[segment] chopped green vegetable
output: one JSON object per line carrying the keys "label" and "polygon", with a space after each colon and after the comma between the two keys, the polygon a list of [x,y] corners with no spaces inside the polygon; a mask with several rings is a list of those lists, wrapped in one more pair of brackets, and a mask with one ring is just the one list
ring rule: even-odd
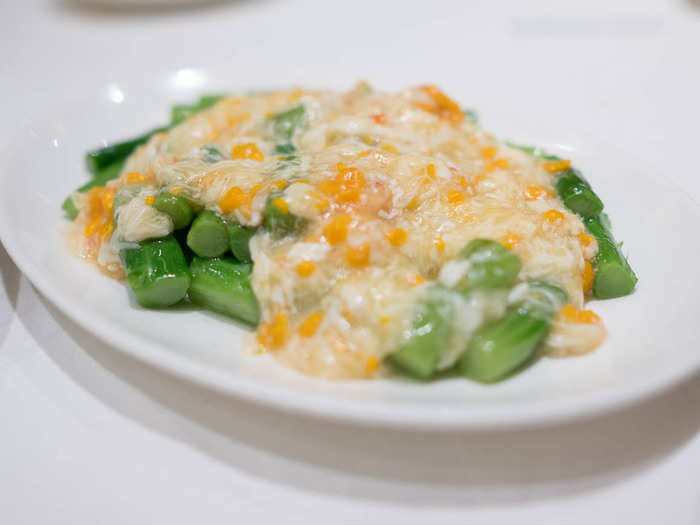
{"label": "chopped green vegetable", "polygon": [[589,184],[581,175],[578,171],[571,168],[569,168],[556,175],[556,189],[562,201],[567,208],[584,218],[598,216],[603,209],[603,204],[601,200],[591,188]]}
{"label": "chopped green vegetable", "polygon": [[[201,97],[196,104],[174,106],[172,110],[172,121],[170,125],[157,128],[137,137],[109,145],[89,151],[85,156],[86,163],[88,170],[95,177],[90,182],[78,188],[77,192],[85,192],[94,187],[103,185],[108,181],[118,176],[127,157],[139,146],[146,143],[154,134],[166,131],[195,113],[212,105],[222,98],[222,95],[206,95]],[[79,214],[71,195],[62,203],[62,208],[70,220],[74,220]]]}
{"label": "chopped green vegetable", "polygon": [[585,220],[585,225],[590,234],[594,236],[598,244],[598,253],[593,262],[594,273],[593,290],[594,297],[602,299],[614,298],[630,294],[635,288],[638,279],[625,257],[622,253],[612,234],[604,224],[602,218],[590,218]]}
{"label": "chopped green vegetable", "polygon": [[120,254],[127,276],[127,281],[137,300],[143,306],[149,308],[156,308],[170,306],[185,298],[191,280],[190,273],[183,253],[178,243],[171,234],[162,239],[144,241],[137,247],[122,250]]}
{"label": "chopped green vegetable", "polygon": [[208,94],[200,96],[198,103],[199,107],[203,109],[212,106],[228,95],[224,94],[219,94]]}
{"label": "chopped green vegetable", "polygon": [[248,228],[243,226],[236,222],[231,222],[227,224],[229,239],[229,246],[231,251],[238,261],[251,264],[252,260],[249,246],[249,242],[251,238],[257,231],[255,228]]}
{"label": "chopped green vegetable", "polygon": [[188,200],[182,197],[173,195],[167,191],[163,191],[158,194],[153,204],[154,208],[170,216],[173,222],[173,226],[175,230],[183,228],[187,226],[192,222],[193,214],[193,210]]}
{"label": "chopped green vegetable", "polygon": [[199,257],[217,257],[223,255],[229,248],[229,243],[227,227],[223,220],[217,214],[210,210],[204,210],[193,221],[187,236],[187,244]]}
{"label": "chopped green vegetable", "polygon": [[[597,216],[603,209],[603,203],[579,171],[572,168],[566,168],[555,174],[556,178],[555,185],[560,198],[567,208],[585,218]],[[523,146],[508,142],[509,146],[520,150],[532,156],[546,160],[558,161],[560,158],[556,156],[547,154],[542,150],[538,148],[530,146]]]}
{"label": "chopped green vegetable", "polygon": [[537,347],[546,336],[549,330],[549,324],[546,320],[531,315],[528,311],[518,308],[511,308],[502,319],[484,327],[472,338],[459,362],[459,366],[463,374],[472,379],[483,382],[491,382],[499,380],[517,368],[530,358]]}
{"label": "chopped green vegetable", "polygon": [[425,296],[418,304],[414,313],[411,332],[406,343],[391,356],[390,360],[401,369],[418,378],[427,379],[436,373],[441,354],[448,346],[455,328],[455,300],[451,294],[457,293],[465,295],[478,291],[510,288],[517,278],[521,267],[519,257],[499,243],[486,239],[474,239],[468,243],[450,264],[466,264],[464,275],[451,290],[441,285],[434,285],[429,288]]}
{"label": "chopped green vegetable", "polygon": [[198,112],[211,106],[218,101],[221,97],[220,95],[208,95],[200,98],[196,104],[192,105],[177,105],[172,108],[172,120],[170,125],[159,127],[137,137],[109,145],[89,151],[86,155],[86,162],[89,172],[96,175],[99,171],[116,162],[122,162],[139,146],[146,143],[151,137],[157,133],[167,131],[174,125],[178,124],[190,116]]}
{"label": "chopped green vegetable", "polygon": [[96,176],[100,171],[117,162],[122,162],[139,146],[146,143],[153,135],[167,130],[167,127],[159,127],[137,137],[92,150],[87,153],[85,157],[88,171]]}
{"label": "chopped green vegetable", "polygon": [[519,257],[500,243],[487,239],[473,239],[458,254],[454,260],[468,261],[468,266],[462,278],[455,287],[459,292],[466,293],[478,289],[510,288],[516,280],[521,268],[521,263]]}
{"label": "chopped green vegetable", "polygon": [[276,154],[285,155],[293,154],[296,150],[295,146],[290,143],[286,144],[279,144],[275,146],[275,152]]}
{"label": "chopped green vegetable", "polygon": [[270,118],[275,138],[288,142],[292,140],[297,128],[301,123],[305,115],[305,109],[303,105],[300,105],[283,112],[278,113]]}
{"label": "chopped green vegetable", "polygon": [[[593,294],[596,298],[603,299],[619,297],[632,293],[638,280],[628,261],[621,252],[610,231],[610,220],[607,214],[603,212],[603,203],[591,188],[589,184],[576,169],[569,168],[557,174],[556,183],[557,192],[567,208],[581,216],[587,229],[597,239],[599,252],[594,261],[593,266],[594,271]],[[548,160],[561,160],[558,156],[548,155],[538,148],[507,143],[510,146],[521,150],[536,157]]]}
{"label": "chopped green vegetable", "polygon": [[418,303],[415,310],[410,335],[406,343],[390,356],[389,361],[402,370],[417,378],[428,379],[434,375],[438,365],[441,350],[448,344],[454,329],[454,320],[455,314],[453,304],[449,299],[449,291],[434,286],[426,295],[425,299]]}
{"label": "chopped green vegetable", "polygon": [[493,382],[503,378],[517,369],[534,356],[537,349],[549,333],[552,318],[567,300],[566,293],[560,288],[544,282],[530,282],[528,286],[527,295],[523,300],[507,309],[505,315],[500,319],[482,327],[473,335],[459,361],[458,366],[464,376],[482,382]]}
{"label": "chopped green vegetable", "polygon": [[171,122],[174,126],[184,121],[191,116],[198,112],[195,106],[187,105],[176,105],[171,108]]}
{"label": "chopped green vegetable", "polygon": [[223,258],[203,259],[196,256],[191,262],[192,281],[189,291],[189,296],[192,302],[214,311],[246,322],[252,325],[258,325],[260,315],[258,302],[250,284],[251,265],[238,262],[230,258]]}
{"label": "chopped green vegetable", "polygon": [[186,104],[176,105],[172,107],[171,114],[171,125],[175,125],[179,124],[193,115],[212,106],[220,100],[225,95],[206,95],[201,97],[195,104],[188,105]]}
{"label": "chopped green vegetable", "polygon": [[218,145],[214,144],[207,144],[201,147],[202,151],[202,158],[207,162],[213,163],[218,162],[224,159],[224,157]]}
{"label": "chopped green vegetable", "polygon": [[72,221],[78,216],[79,212],[71,196],[69,196],[64,200],[62,204],[62,208],[67,218]]}
{"label": "chopped green vegetable", "polygon": [[295,135],[298,129],[305,119],[305,109],[303,105],[300,105],[277,114],[267,119],[270,125],[273,138],[276,143],[275,151],[279,154],[291,154],[295,152],[295,147],[293,141]]}
{"label": "chopped green vegetable", "polygon": [[283,196],[283,192],[272,192],[268,198],[263,215],[263,226],[265,230],[271,233],[274,237],[279,238],[300,233],[306,226],[308,222],[305,218],[294,215],[287,209],[280,209],[275,201]]}

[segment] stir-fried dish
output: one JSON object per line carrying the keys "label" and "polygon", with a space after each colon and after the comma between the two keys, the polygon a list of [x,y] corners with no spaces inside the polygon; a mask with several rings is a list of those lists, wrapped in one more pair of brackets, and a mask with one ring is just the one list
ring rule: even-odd
{"label": "stir-fried dish", "polygon": [[392,94],[379,92],[362,83],[347,93],[298,89],[236,96],[206,96],[193,105],[175,106],[171,124],[137,138],[89,152],[86,160],[94,179],[67,198],[63,207],[74,222],[71,238],[77,252],[114,278],[125,278],[140,305],[160,309],[186,300],[256,327],[247,344],[252,352],[269,352],[285,364],[308,375],[337,379],[376,377],[395,369],[426,380],[447,369],[487,383],[509,376],[540,355],[565,356],[586,353],[600,345],[606,336],[602,320],[584,306],[588,297],[613,298],[633,292],[637,279],[611,234],[601,201],[571,161],[549,155],[538,149],[500,142],[481,128],[472,112],[466,111],[435,86],[424,86]]}

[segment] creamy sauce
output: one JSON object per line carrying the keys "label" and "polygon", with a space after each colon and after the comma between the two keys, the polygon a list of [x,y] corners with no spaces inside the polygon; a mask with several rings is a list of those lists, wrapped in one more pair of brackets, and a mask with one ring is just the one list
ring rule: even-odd
{"label": "creamy sauce", "polygon": [[[163,188],[248,226],[260,226],[269,194],[280,191],[277,204],[284,210],[308,221],[301,235],[277,238],[260,229],[250,242],[254,264],[252,284],[261,306],[262,321],[257,334],[251,335],[249,345],[254,350],[269,351],[286,364],[310,375],[332,378],[372,377],[381,372],[380,361],[407,338],[414,306],[432,279],[458,280],[460,269],[449,262],[474,237],[499,240],[519,255],[523,264],[520,279],[545,278],[565,289],[574,308],[584,307],[586,263],[598,253],[595,241],[587,235],[580,219],[564,207],[554,189],[554,178],[543,161],[506,146],[466,119],[459,108],[436,88],[426,87],[390,94],[372,91],[364,84],[347,93],[296,90],[227,98],[167,132],[155,136],[130,157],[119,179],[108,184],[111,190],[137,183],[141,185],[139,196],[117,210],[119,231],[89,236],[79,250],[116,272],[118,244],[167,234],[173,227],[168,217],[149,207],[148,196]],[[459,306],[459,333],[441,359],[441,369],[451,365],[480,321],[498,317],[506,306],[507,297],[477,295]],[[557,355],[584,353],[601,343],[605,333],[602,324],[558,316],[548,348]],[[301,105],[305,115],[290,140],[296,148],[293,155],[275,153],[280,140],[271,127],[270,116]],[[75,225],[82,232],[88,222],[84,208]]]}

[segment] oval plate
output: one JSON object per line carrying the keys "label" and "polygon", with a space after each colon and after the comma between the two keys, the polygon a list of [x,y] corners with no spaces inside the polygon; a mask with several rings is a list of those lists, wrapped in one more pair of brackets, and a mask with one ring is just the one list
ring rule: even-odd
{"label": "oval plate", "polygon": [[[67,254],[63,236],[67,224],[59,208],[64,197],[88,179],[83,166],[83,152],[102,141],[132,136],[167,120],[170,103],[193,100],[200,92],[218,92],[248,87],[193,70],[183,70],[166,77],[154,77],[147,87],[110,86],[56,104],[4,144],[0,178],[0,238],[15,263],[43,294],[78,324],[128,354],[177,375],[221,391],[283,409],[353,422],[431,428],[480,428],[530,425],[578,418],[619,407],[652,394],[694,373],[700,366],[695,317],[700,309],[700,244],[687,241],[696,238],[700,214],[698,206],[680,191],[644,175],[644,166],[576,130],[537,129],[537,124],[517,122],[510,117],[523,112],[515,107],[509,111],[500,100],[480,108],[488,117],[487,129],[502,136],[542,146],[573,160],[586,174],[606,204],[617,239],[621,239],[641,282],[633,296],[591,304],[604,320],[610,333],[606,343],[593,354],[571,359],[544,359],[507,382],[486,386],[456,378],[420,384],[400,377],[371,381],[330,382],[304,377],[279,365],[269,356],[245,355],[241,350],[246,330],[223,317],[183,307],[167,311],[145,311],[132,301],[124,285],[101,275],[94,267]],[[566,144],[557,141],[566,136]]]}

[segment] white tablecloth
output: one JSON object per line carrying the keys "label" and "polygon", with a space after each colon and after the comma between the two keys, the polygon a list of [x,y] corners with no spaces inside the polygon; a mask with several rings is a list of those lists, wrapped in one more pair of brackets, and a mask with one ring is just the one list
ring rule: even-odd
{"label": "white tablecloth", "polygon": [[[573,424],[513,432],[431,434],[365,429],[290,416],[219,396],[131,360],[78,328],[37,293],[0,248],[0,524],[28,523],[285,523],[615,523],[693,525],[700,523],[700,380],[698,376],[651,400],[616,413]],[[68,90],[77,83],[100,85],[157,71],[217,63],[284,62],[337,70],[339,65],[366,78],[399,62],[415,64],[420,80],[441,82],[445,68],[461,68],[477,82],[488,73],[504,81],[494,87],[505,95],[526,89],[534,112],[548,104],[547,92],[536,89],[543,76],[572,95],[559,109],[563,121],[583,112],[601,119],[600,136],[648,162],[649,167],[699,198],[700,46],[700,9],[694,1],[576,2],[492,2],[489,7],[466,6],[459,2],[307,2],[243,1],[180,10],[115,10],[73,1],[3,2],[0,6],[0,96],[2,136],[39,106],[50,90]],[[650,239],[650,248],[664,254],[663,239]]]}

